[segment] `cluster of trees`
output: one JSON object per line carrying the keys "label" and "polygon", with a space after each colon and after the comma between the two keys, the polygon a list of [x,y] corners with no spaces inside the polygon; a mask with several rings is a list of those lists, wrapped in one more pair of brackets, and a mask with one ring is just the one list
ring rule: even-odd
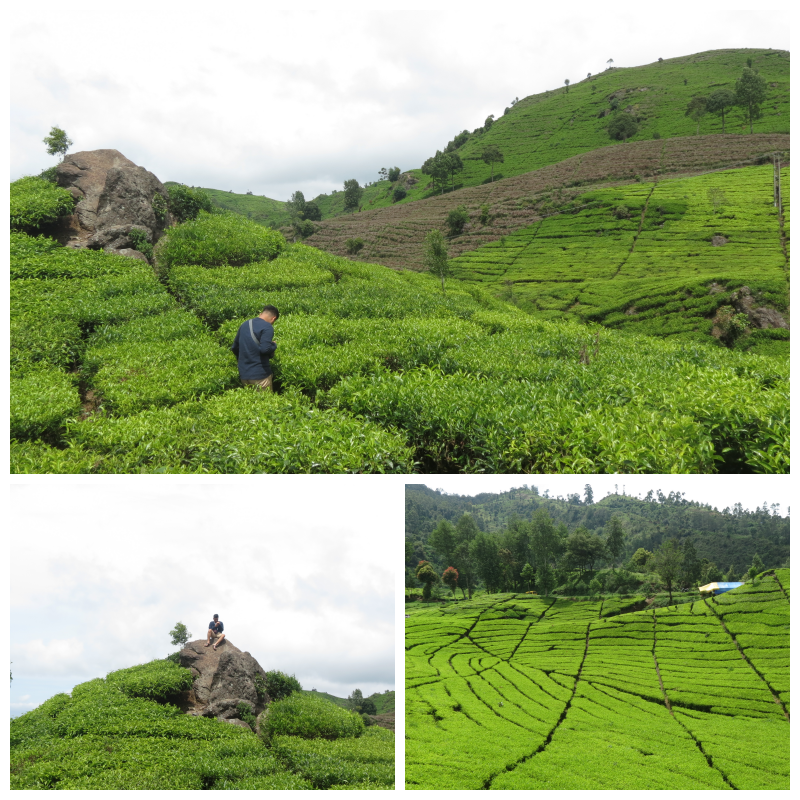
{"label": "cluster of trees", "polygon": [[[745,119],[749,121],[751,135],[753,131],[753,122],[762,116],[761,107],[766,98],[767,92],[766,80],[749,66],[744,68],[741,77],[736,81],[734,91],[727,89],[719,89],[707,96],[703,95],[697,95],[692,98],[687,106],[685,116],[689,117],[697,123],[696,133],[699,134],[700,121],[708,112],[721,117],[722,121],[722,132],[725,133],[725,113],[735,107],[741,108]],[[751,58],[747,61],[752,64]]]}
{"label": "cluster of trees", "polygon": [[292,194],[290,199],[285,204],[290,217],[290,223],[294,230],[295,234],[304,238],[312,234],[315,230],[312,222],[322,220],[322,214],[318,205],[313,201],[306,201],[303,192],[297,191]]}
{"label": "cluster of trees", "polygon": [[377,708],[373,700],[369,698],[364,698],[360,689],[355,689],[347,699],[349,708],[359,714],[368,714],[373,715],[377,714]]}
{"label": "cluster of trees", "polygon": [[[442,580],[454,594],[457,587],[469,598],[479,581],[490,592],[535,589],[545,596],[566,579],[568,572],[577,571],[580,578],[602,560],[616,566],[624,550],[626,534],[620,516],[611,517],[601,537],[580,526],[570,532],[564,523],[556,524],[545,509],[538,509],[528,523],[516,518],[501,535],[488,534],[478,529],[471,514],[463,514],[455,525],[442,519],[429,537],[428,545],[448,567],[440,574],[428,559],[420,559],[414,572],[416,579],[424,584],[423,597],[431,597],[432,588]],[[415,557],[414,547],[406,541],[407,563]]]}

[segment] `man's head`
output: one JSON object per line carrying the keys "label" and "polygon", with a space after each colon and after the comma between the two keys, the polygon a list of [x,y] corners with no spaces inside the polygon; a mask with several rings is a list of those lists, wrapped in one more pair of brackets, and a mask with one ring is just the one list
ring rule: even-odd
{"label": "man's head", "polygon": [[219,615],[218,614],[214,614],[213,617],[214,620],[217,621],[219,617]]}
{"label": "man's head", "polygon": [[260,317],[270,324],[274,323],[279,317],[279,313],[276,307],[272,305],[266,305],[260,315]]}

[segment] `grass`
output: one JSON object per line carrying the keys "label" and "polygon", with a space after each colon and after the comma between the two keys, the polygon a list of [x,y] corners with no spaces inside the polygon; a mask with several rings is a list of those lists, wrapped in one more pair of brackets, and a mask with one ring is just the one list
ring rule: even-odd
{"label": "grass", "polygon": [[[788,723],[789,607],[780,586],[788,583],[788,570],[779,570],[708,602],[697,601],[633,613],[602,614],[604,604],[517,595],[485,595],[454,607],[412,607],[406,626],[406,789],[787,789],[789,777]],[[520,619],[493,618],[492,609],[512,604]]]}

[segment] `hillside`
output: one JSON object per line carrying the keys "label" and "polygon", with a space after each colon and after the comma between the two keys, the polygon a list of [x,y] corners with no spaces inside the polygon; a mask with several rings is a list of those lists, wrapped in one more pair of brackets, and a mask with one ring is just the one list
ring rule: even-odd
{"label": "hillside", "polygon": [[412,567],[422,557],[429,558],[433,555],[427,545],[428,537],[442,518],[455,524],[464,513],[472,515],[479,529],[489,533],[498,533],[506,529],[515,518],[527,522],[538,508],[545,508],[556,524],[565,523],[571,531],[581,524],[599,535],[613,514],[620,514],[627,539],[622,560],[628,559],[640,546],[652,552],[667,538],[691,539],[699,558],[707,558],[726,571],[732,564],[739,575],[746,570],[757,552],[767,566],[776,567],[785,563],[790,557],[789,516],[779,516],[765,508],[750,512],[739,507],[718,510],[660,492],[655,478],[651,496],[644,500],[621,494],[610,495],[597,502],[587,503],[576,496],[566,500],[541,496],[535,486],[523,487],[498,494],[483,494],[472,497],[442,494],[421,484],[406,485],[405,512],[406,539],[413,547]]}
{"label": "hillside", "polygon": [[[784,51],[753,49],[729,49],[703,52],[637,67],[609,69],[573,84],[521,99],[504,114],[498,108],[495,121],[488,130],[475,133],[457,150],[465,167],[455,178],[456,189],[490,182],[491,168],[480,159],[484,147],[494,145],[503,153],[505,160],[494,168],[494,179],[523,174],[611,144],[606,128],[614,110],[626,111],[638,119],[640,127],[632,141],[652,140],[656,133],[662,138],[687,137],[696,134],[696,123],[684,114],[692,96],[726,88],[732,90],[749,58],[769,84],[763,117],[753,125],[753,133],[789,133],[789,53]],[[430,178],[416,168],[408,169],[401,181],[409,192],[401,204],[428,197],[438,193],[430,184]],[[364,210],[392,205],[392,183],[381,181],[365,190],[361,205]],[[323,218],[344,213],[343,192],[313,198],[323,211]],[[749,133],[738,111],[726,115],[725,133]],[[722,134],[722,119],[708,114],[701,121],[700,134]]]}
{"label": "hillside", "polygon": [[[270,701],[259,691],[259,703],[267,708],[255,718],[251,702],[239,703],[236,719],[194,714],[190,706],[195,695],[191,671],[165,659],[121,670],[74,687],[70,694],[58,694],[37,708],[11,721],[11,789],[208,790],[390,789],[394,787],[394,734],[377,726],[366,728],[360,717],[325,700],[296,691]],[[222,711],[227,705],[222,699],[213,707]]]}
{"label": "hillside", "polygon": [[407,606],[406,641],[406,789],[617,789],[789,789],[789,570],[779,570],[711,600],[622,614],[618,602],[581,602],[516,595],[492,595],[454,606]]}
{"label": "hillside", "polygon": [[[242,194],[210,188],[200,187],[208,195],[215,206],[239,214],[261,225],[277,229],[290,223],[290,217],[283,202],[265,197],[249,194]],[[164,186],[168,186],[174,182],[167,181]]]}
{"label": "hillside", "polygon": [[[395,711],[395,691],[388,691],[380,693],[376,693],[364,699],[372,700],[375,703],[378,715]],[[345,698],[340,698],[324,692],[319,692],[315,690],[303,690],[307,693],[313,693],[318,695],[343,708],[349,708],[349,701]]]}

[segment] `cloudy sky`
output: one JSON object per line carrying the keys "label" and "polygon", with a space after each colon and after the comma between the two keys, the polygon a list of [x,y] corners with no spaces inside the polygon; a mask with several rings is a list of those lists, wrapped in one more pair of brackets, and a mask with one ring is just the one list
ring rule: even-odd
{"label": "cloudy sky", "polygon": [[617,67],[630,67],[710,49],[743,47],[789,49],[789,26],[783,11],[732,10],[724,3],[653,5],[638,3],[590,4],[492,3],[476,8],[463,3],[425,3],[425,10],[404,9],[405,3],[340,6],[304,4],[302,10],[284,10],[266,3],[217,4],[190,2],[42,3],[14,3],[11,15],[11,180],[56,164],[41,141],[54,124],[64,128],[74,141],[73,152],[112,147],[165,180],[286,199],[298,188],[309,198],[342,187],[343,180],[375,181],[380,167],[415,168],[461,130],[479,127],[489,113],[500,115],[512,99],[559,87],[603,70],[611,57]]}
{"label": "cloudy sky", "polygon": [[235,481],[178,483],[170,479],[81,483],[52,481],[12,485],[11,590],[11,715],[23,713],[58,692],[69,692],[75,684],[176,651],[168,634],[178,620],[185,623],[196,639],[205,639],[208,621],[218,612],[233,645],[250,652],[265,670],[276,669],[295,675],[303,686],[343,697],[360,687],[364,695],[395,688],[395,565],[401,563],[403,520],[402,484],[372,476],[236,476]]}
{"label": "cloudy sky", "polygon": [[419,482],[433,489],[441,489],[447,493],[471,496],[484,492],[498,493],[527,485],[536,486],[541,494],[549,489],[549,496],[554,497],[577,493],[583,498],[585,484],[592,486],[595,503],[608,494],[617,492],[644,498],[649,490],[661,490],[666,496],[671,492],[684,492],[686,500],[709,504],[722,510],[739,502],[747,509],[752,510],[766,502],[768,507],[779,502],[781,515],[786,515],[791,505],[793,490],[791,475],[704,475],[700,477],[689,475],[539,475],[518,476],[497,475],[439,475],[435,476],[421,476]]}

